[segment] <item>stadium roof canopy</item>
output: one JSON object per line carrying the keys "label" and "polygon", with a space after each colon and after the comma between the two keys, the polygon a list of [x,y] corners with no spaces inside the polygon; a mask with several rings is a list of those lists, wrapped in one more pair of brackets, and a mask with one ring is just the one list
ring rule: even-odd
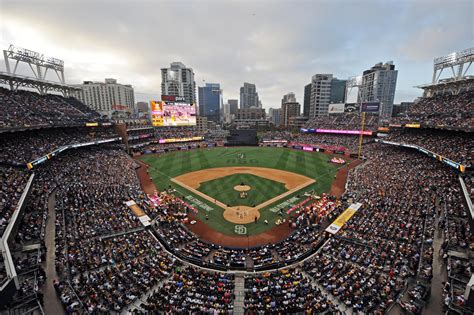
{"label": "stadium roof canopy", "polygon": [[[474,89],[474,76],[468,76],[467,73],[474,61],[474,48],[470,48],[459,52],[454,52],[445,56],[435,58],[433,62],[433,75],[431,83],[417,86],[415,86],[424,90],[424,96],[430,97],[435,94],[442,93],[458,94],[463,91]],[[451,69],[452,75],[449,77],[444,79],[440,79],[443,69]]]}
{"label": "stadium roof canopy", "polygon": [[430,97],[437,94],[443,94],[448,93],[456,95],[463,91],[474,90],[474,76],[468,76],[457,80],[451,79],[440,80],[439,82],[435,83],[426,84],[417,86],[416,87],[424,90],[424,97]]}
{"label": "stadium roof canopy", "polygon": [[4,85],[8,85],[12,91],[16,91],[20,87],[36,89],[40,94],[46,94],[51,91],[61,92],[63,95],[67,96],[71,94],[71,92],[81,90],[81,88],[66,84],[58,82],[46,80],[39,80],[35,78],[16,74],[10,74],[6,72],[0,72],[0,84]]}
{"label": "stadium roof canopy", "polygon": [[[51,91],[61,92],[65,96],[69,96],[71,92],[79,90],[81,88],[66,84],[64,70],[64,61],[60,59],[48,56],[31,50],[10,45],[8,49],[3,50],[6,72],[0,72],[0,84],[8,85],[12,91],[16,91],[20,87],[36,89],[41,94],[46,94]],[[19,75],[17,72],[19,64],[27,65],[31,71],[32,76]],[[48,72],[54,72],[59,80],[57,81],[45,80]]]}

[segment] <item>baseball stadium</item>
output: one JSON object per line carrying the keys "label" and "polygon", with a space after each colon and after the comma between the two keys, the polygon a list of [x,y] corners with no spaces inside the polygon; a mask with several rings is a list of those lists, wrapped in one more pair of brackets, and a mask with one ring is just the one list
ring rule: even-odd
{"label": "baseball stadium", "polygon": [[[78,51],[69,62],[36,51],[37,42],[30,32],[31,50],[13,44],[3,48],[4,64],[0,72],[0,314],[474,314],[474,76],[469,74],[474,60],[474,47],[441,56],[430,55],[425,77],[433,78],[430,83],[416,82],[420,96],[408,104],[394,104],[398,69],[393,62],[379,63],[355,78],[350,72],[345,81],[331,75],[307,73],[303,107],[296,100],[295,92],[283,96],[281,108],[264,109],[253,84],[245,82],[240,90],[240,108],[236,99],[222,102],[223,89],[216,83],[205,83],[204,66],[195,69],[203,82],[196,97],[194,70],[177,61],[148,76],[138,62],[139,53],[102,61],[100,50],[96,55]],[[97,56],[106,67],[109,61],[127,67],[124,60],[143,70],[143,74],[118,77],[133,84],[120,84],[102,66],[85,66],[77,60]],[[65,69],[71,72],[71,82],[100,73],[105,82],[85,81],[82,84],[67,83]],[[134,91],[151,77],[161,95]],[[170,43],[160,48],[171,59],[182,55],[174,54]],[[129,31],[127,23],[113,29],[125,39]],[[80,43],[82,36],[69,36],[71,44]],[[333,102],[328,100],[338,93],[343,96],[343,101]],[[94,19],[81,16],[81,28]],[[93,45],[110,45],[105,37]],[[365,96],[380,88],[377,98]],[[9,10],[18,5],[10,3],[4,6]],[[5,36],[15,36],[15,32],[2,32]],[[209,109],[215,100],[218,109]],[[135,96],[147,101],[135,102]]]}

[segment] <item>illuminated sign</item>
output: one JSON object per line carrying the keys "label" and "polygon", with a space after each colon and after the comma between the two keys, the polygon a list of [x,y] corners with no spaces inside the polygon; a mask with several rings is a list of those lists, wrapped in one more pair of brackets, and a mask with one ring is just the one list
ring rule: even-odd
{"label": "illuminated sign", "polygon": [[315,133],[329,133],[338,134],[342,134],[361,135],[359,134],[367,135],[371,135],[373,134],[372,131],[368,131],[352,130],[341,130],[323,129],[316,129]]}
{"label": "illuminated sign", "polygon": [[185,103],[163,102],[151,101],[151,110],[152,122],[153,126],[192,126],[196,125],[196,107],[192,104]]}
{"label": "illuminated sign", "polygon": [[94,127],[100,125],[96,122],[92,122],[94,123],[86,123],[86,127]]}
{"label": "illuminated sign", "polygon": [[162,101],[175,102],[185,102],[185,97],[181,96],[169,95],[162,95],[161,98]]}
{"label": "illuminated sign", "polygon": [[408,128],[420,128],[420,124],[405,124],[405,127]]}
{"label": "illuminated sign", "polygon": [[361,112],[374,113],[375,113],[379,112],[380,106],[380,102],[365,102],[361,104]]}
{"label": "illuminated sign", "polygon": [[335,234],[343,227],[345,223],[347,223],[350,219],[359,209],[362,205],[361,203],[357,203],[353,204],[348,208],[330,225],[329,225],[325,231],[331,233],[331,234]]}
{"label": "illuminated sign", "polygon": [[204,139],[204,137],[200,136],[195,136],[197,137],[179,138],[175,138],[159,139],[159,141],[157,141],[161,144],[168,143],[185,142],[194,141],[199,141]]}

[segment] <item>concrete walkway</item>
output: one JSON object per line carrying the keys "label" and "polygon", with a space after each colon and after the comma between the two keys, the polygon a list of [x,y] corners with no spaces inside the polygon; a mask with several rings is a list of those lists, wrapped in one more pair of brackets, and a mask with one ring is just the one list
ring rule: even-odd
{"label": "concrete walkway", "polygon": [[48,199],[48,216],[45,234],[45,243],[47,250],[47,254],[46,259],[43,264],[47,279],[45,284],[42,289],[42,293],[44,294],[44,310],[45,314],[65,314],[64,309],[56,293],[56,291],[53,285],[53,280],[59,280],[59,277],[56,271],[55,264],[55,223],[56,217],[55,213],[56,197],[55,191],[53,192]]}
{"label": "concrete walkway", "polygon": [[[443,231],[437,227],[433,240],[433,261],[432,265],[433,277],[431,283],[431,293],[430,298],[423,311],[422,314],[443,314],[443,287],[442,282],[447,281],[447,270],[443,263],[443,259],[440,255],[440,249],[443,242]],[[438,223],[443,216],[443,212],[441,215],[436,217],[435,226],[438,226]],[[436,207],[440,207],[439,203]]]}
{"label": "concrete walkway", "polygon": [[244,314],[244,310],[245,288],[245,280],[243,276],[241,275],[236,275],[235,278],[235,284],[234,293],[235,297],[234,301],[233,314],[238,315],[242,315]]}

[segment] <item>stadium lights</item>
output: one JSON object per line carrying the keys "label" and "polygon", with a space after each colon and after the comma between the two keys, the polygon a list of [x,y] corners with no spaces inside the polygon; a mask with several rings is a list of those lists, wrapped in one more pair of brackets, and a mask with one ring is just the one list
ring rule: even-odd
{"label": "stadium lights", "polygon": [[10,45],[7,51],[5,51],[8,57],[9,58],[15,60],[24,62],[47,68],[49,68],[60,71],[64,71],[64,61],[60,59],[52,57],[48,57],[44,55],[34,51],[27,49],[19,47],[15,47],[14,45]]}
{"label": "stadium lights", "polygon": [[459,52],[454,52],[444,56],[440,57],[434,59],[434,68],[437,69],[441,69],[450,66],[452,66],[474,61],[474,48],[470,48]]}

